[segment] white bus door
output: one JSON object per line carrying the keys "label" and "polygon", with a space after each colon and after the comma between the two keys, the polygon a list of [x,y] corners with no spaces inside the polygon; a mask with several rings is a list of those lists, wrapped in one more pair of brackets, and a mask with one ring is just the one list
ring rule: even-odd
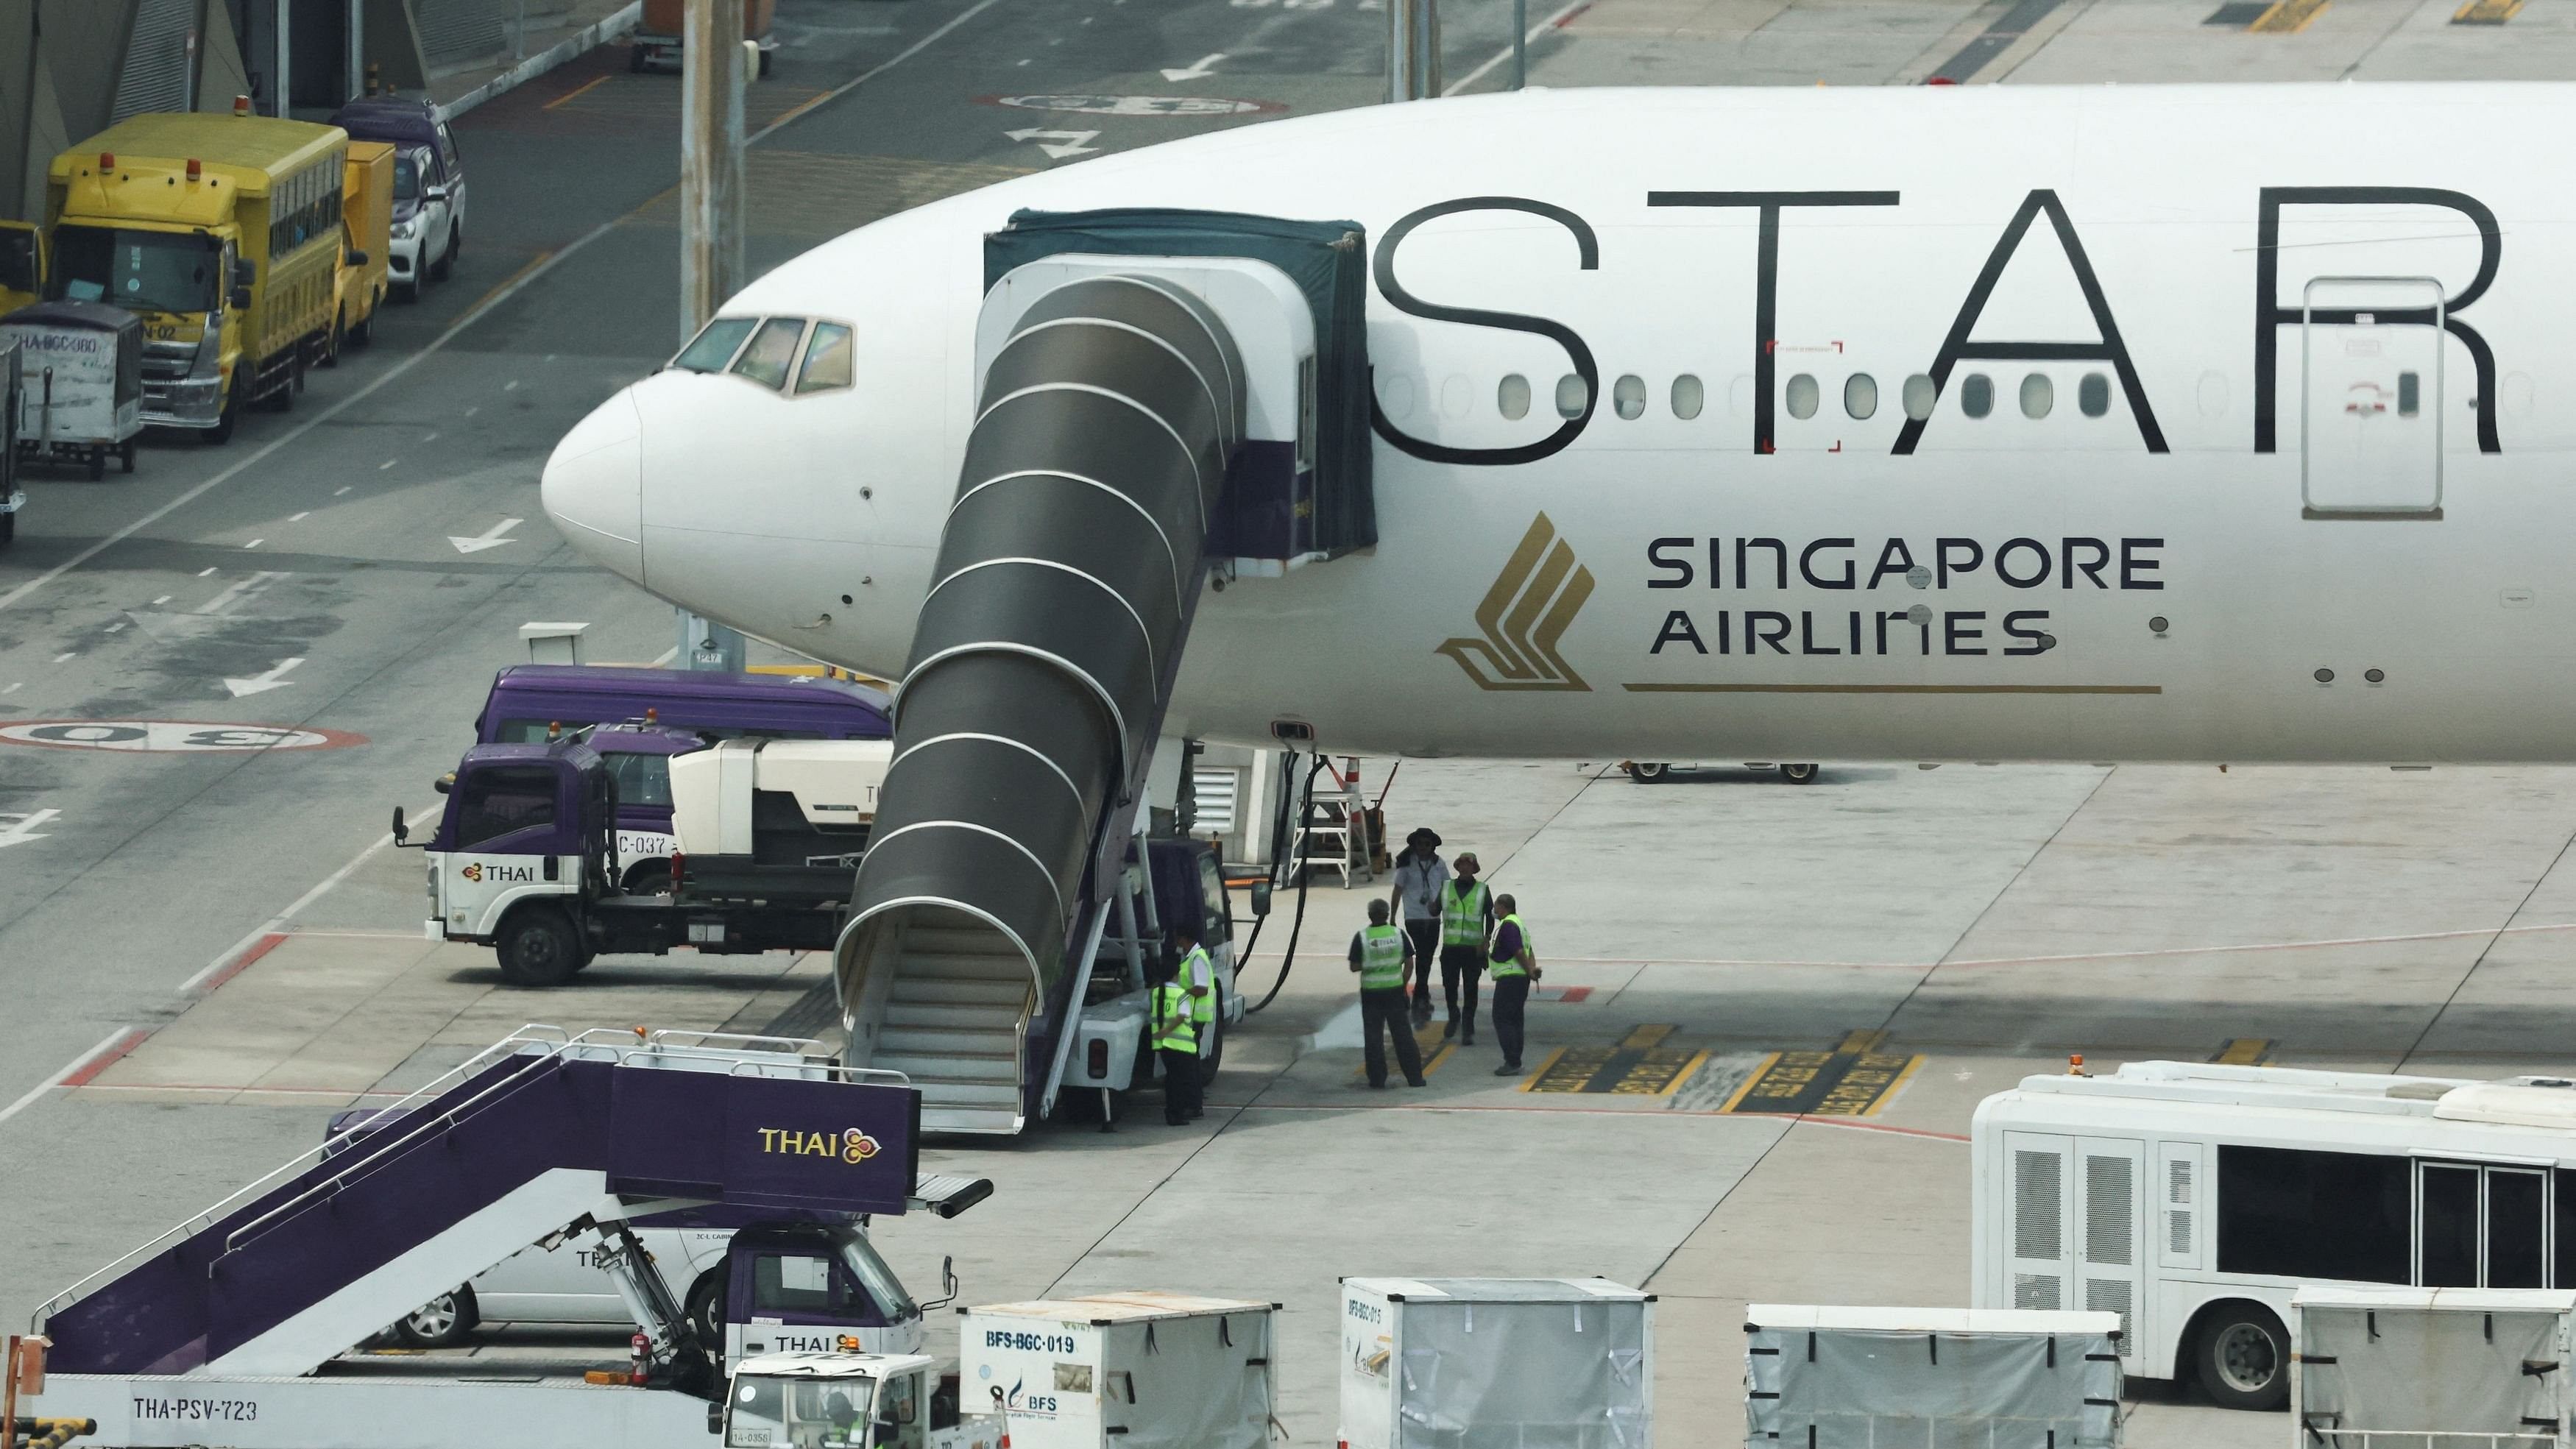
{"label": "white bus door", "polygon": [[2124,1356],[2139,1352],[2141,1297],[2143,1143],[2132,1141],[2007,1132],[2005,1141],[2010,1173],[2006,1230],[2012,1307],[2028,1309],[2078,1309],[2115,1312],[2121,1317]]}
{"label": "white bus door", "polygon": [[2424,1161],[2417,1163],[2417,1284],[2427,1287],[2539,1288],[2545,1286],[2549,1190],[2549,1173],[2537,1167],[2451,1162]]}

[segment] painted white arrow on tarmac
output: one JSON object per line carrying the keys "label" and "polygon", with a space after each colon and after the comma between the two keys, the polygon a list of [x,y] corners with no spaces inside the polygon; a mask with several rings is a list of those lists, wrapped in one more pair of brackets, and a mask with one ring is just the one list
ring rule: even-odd
{"label": "painted white arrow on tarmac", "polygon": [[448,541],[462,554],[471,554],[514,541],[504,536],[524,520],[516,518],[506,518],[483,534],[476,537],[448,536]]}
{"label": "painted white arrow on tarmac", "polygon": [[288,686],[289,682],[283,676],[304,661],[302,656],[280,660],[275,666],[259,675],[249,678],[225,678],[222,683],[237,698]]}
{"label": "painted white arrow on tarmac", "polygon": [[1036,129],[1032,128],[1005,132],[1012,139],[1023,142],[1036,142],[1050,158],[1061,159],[1094,153],[1098,149],[1087,144],[1102,134],[1097,130],[1080,131]]}
{"label": "painted white arrow on tarmac", "polygon": [[35,832],[34,828],[58,817],[60,812],[53,809],[45,809],[23,814],[0,814],[0,849],[45,838],[47,834]]}
{"label": "painted white arrow on tarmac", "polygon": [[1213,53],[1202,58],[1188,68],[1164,68],[1161,73],[1167,81],[1175,82],[1203,78],[1213,73],[1213,67],[1227,58],[1226,53]]}

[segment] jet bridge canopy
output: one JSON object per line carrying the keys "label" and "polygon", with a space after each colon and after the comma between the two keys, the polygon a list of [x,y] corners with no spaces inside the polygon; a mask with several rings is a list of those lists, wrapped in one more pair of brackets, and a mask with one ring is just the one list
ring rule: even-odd
{"label": "jet bridge canopy", "polygon": [[[1296,497],[1294,469],[1264,468],[1256,457],[1242,460],[1210,519],[1208,556],[1291,560],[1314,555],[1334,556],[1376,543],[1372,482],[1371,400],[1365,326],[1367,255],[1364,229],[1351,221],[1305,221],[1234,213],[1162,208],[1120,208],[1066,214],[1024,210],[986,239],[985,282],[988,293],[1013,271],[1065,253],[1115,257],[1250,259],[1279,269],[1303,296],[1311,314],[1315,345],[1310,496]],[[1257,435],[1245,441],[1247,452],[1259,452],[1263,441]]]}

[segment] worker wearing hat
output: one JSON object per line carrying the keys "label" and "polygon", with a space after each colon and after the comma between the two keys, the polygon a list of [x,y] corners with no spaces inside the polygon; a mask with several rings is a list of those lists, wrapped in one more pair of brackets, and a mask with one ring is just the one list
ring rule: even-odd
{"label": "worker wearing hat", "polygon": [[1450,866],[1436,853],[1442,838],[1426,826],[1412,831],[1394,866],[1394,888],[1389,903],[1409,944],[1413,963],[1413,1023],[1416,1028],[1428,1024],[1431,1014],[1431,964],[1437,957],[1441,937],[1439,891],[1451,876]]}
{"label": "worker wearing hat", "polygon": [[1479,980],[1485,968],[1495,921],[1490,888],[1478,878],[1481,866],[1473,852],[1463,852],[1454,860],[1452,878],[1440,888],[1441,971],[1450,1014],[1443,1036],[1456,1038],[1463,1046],[1474,1042]]}

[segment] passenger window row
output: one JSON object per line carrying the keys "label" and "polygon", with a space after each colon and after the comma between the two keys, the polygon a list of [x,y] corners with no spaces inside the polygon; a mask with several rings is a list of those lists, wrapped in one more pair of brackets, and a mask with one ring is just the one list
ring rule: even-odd
{"label": "passenger window row", "polygon": [[[1869,373],[1854,373],[1842,380],[1842,411],[1855,421],[1872,418],[1881,406],[1879,384]],[[1822,384],[1813,374],[1799,373],[1787,378],[1782,397],[1790,418],[1804,420],[1816,415],[1822,404]],[[1672,416],[1685,422],[1699,417],[1706,404],[1706,385],[1694,374],[1680,374],[1671,383],[1667,402]],[[1628,373],[1617,378],[1611,388],[1611,408],[1622,420],[1636,420],[1646,413],[1650,389],[1643,378]],[[2054,383],[2046,372],[2025,374],[2019,385],[2019,406],[2024,416],[2040,420],[2050,415],[2054,405]],[[1958,382],[1961,411],[1970,418],[1983,419],[1994,411],[1994,381],[1983,373],[1969,373]],[[1917,420],[1931,417],[1938,396],[1930,376],[1916,373],[1902,382],[1899,398],[1905,417]],[[1524,375],[1508,374],[1498,382],[1497,409],[1506,421],[1526,418],[1532,403],[1532,385]],[[2086,373],[2077,384],[2077,405],[2083,417],[2106,417],[2111,399],[2109,379],[2102,373]],[[1580,417],[1589,399],[1588,386],[1579,374],[1565,374],[1555,384],[1553,402],[1560,418]]]}
{"label": "passenger window row", "polygon": [[718,317],[710,322],[671,363],[672,367],[703,373],[731,373],[776,391],[787,391],[791,375],[795,395],[850,388],[854,381],[853,328],[843,323],[788,317]]}

